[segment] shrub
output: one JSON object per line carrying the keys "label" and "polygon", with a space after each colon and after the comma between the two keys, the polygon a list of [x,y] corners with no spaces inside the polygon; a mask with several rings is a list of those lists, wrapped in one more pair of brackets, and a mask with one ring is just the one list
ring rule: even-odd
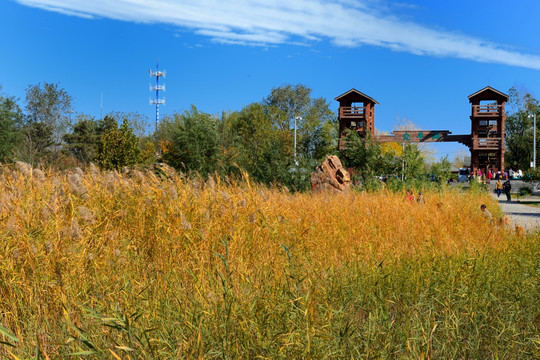
{"label": "shrub", "polygon": [[140,161],[141,151],[139,147],[139,140],[134,133],[132,128],[125,118],[119,128],[114,127],[102,134],[98,149],[98,153],[96,159],[100,167],[107,170],[118,170],[126,166],[130,167],[136,164]]}
{"label": "shrub", "polygon": [[533,191],[531,187],[522,187],[519,191],[519,195],[522,196],[528,196],[533,195]]}
{"label": "shrub", "polygon": [[475,180],[471,180],[473,181],[470,181],[469,191],[475,193],[485,193],[489,192],[489,185],[482,183],[479,182]]}

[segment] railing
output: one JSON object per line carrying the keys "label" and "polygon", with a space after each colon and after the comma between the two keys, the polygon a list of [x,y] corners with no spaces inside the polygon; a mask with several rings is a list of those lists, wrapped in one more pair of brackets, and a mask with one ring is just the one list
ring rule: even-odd
{"label": "railing", "polygon": [[365,107],[340,107],[339,110],[339,116],[341,119],[346,118],[364,119],[365,117]]}
{"label": "railing", "polygon": [[444,141],[451,142],[457,142],[462,144],[468,147],[470,147],[471,143],[471,136],[470,134],[468,135],[446,135],[444,139]]}
{"label": "railing", "polygon": [[490,104],[492,105],[473,105],[473,116],[476,117],[495,117],[500,115],[502,106],[500,105]]}
{"label": "railing", "polygon": [[473,149],[477,150],[482,149],[487,149],[492,150],[499,149],[500,147],[501,142],[501,138],[473,138]]}

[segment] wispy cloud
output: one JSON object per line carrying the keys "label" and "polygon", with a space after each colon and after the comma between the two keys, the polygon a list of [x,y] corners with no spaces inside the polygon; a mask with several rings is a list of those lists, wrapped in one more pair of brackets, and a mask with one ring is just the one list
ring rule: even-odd
{"label": "wispy cloud", "polygon": [[364,45],[379,46],[420,55],[461,58],[481,62],[497,63],[540,70],[540,56],[523,53],[504,46],[474,37],[451,32],[432,29],[382,11],[373,0],[225,0],[20,0],[15,0],[22,4],[64,14],[89,18],[100,17],[128,21],[148,23],[166,23],[193,30],[197,34],[207,36],[222,43],[260,45],[266,46],[284,44],[309,43],[328,39],[337,46],[356,47]]}

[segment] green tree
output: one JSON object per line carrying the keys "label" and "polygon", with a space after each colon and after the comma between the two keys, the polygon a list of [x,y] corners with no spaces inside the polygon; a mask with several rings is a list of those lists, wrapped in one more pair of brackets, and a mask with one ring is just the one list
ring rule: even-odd
{"label": "green tree", "polygon": [[147,131],[148,126],[147,125],[149,121],[148,116],[144,115],[137,112],[122,112],[114,111],[107,114],[103,120],[104,121],[107,119],[114,119],[118,122],[122,122],[126,118],[129,123],[134,133],[141,141],[146,141],[144,139],[147,134],[146,129]]}
{"label": "green tree", "polygon": [[0,161],[11,158],[13,156],[15,148],[21,140],[22,112],[17,103],[17,101],[14,97],[4,96],[0,94]]}
{"label": "green tree", "polygon": [[[533,97],[530,93],[526,92],[521,94],[514,87],[509,90],[509,107],[511,111],[506,121],[506,149],[505,164],[507,168],[520,169],[528,169],[532,160],[533,152],[533,119],[528,115],[536,114],[537,120],[540,119],[540,108],[538,100]],[[537,126],[537,149],[540,142],[540,132]],[[536,162],[539,163],[540,156],[537,152],[537,157]]]}
{"label": "green tree", "polygon": [[272,89],[271,93],[261,103],[266,106],[266,111],[272,120],[272,124],[279,130],[289,132],[292,146],[294,141],[294,125],[296,121],[297,135],[297,157],[299,162],[305,163],[308,167],[312,168],[328,155],[334,152],[337,146],[336,138],[337,132],[337,122],[334,113],[330,110],[330,106],[324,98],[312,98],[310,88],[300,84],[294,85],[287,84],[280,87]]}
{"label": "green tree", "polygon": [[217,130],[217,120],[210,115],[197,110],[193,105],[191,109],[180,114],[175,113],[172,118],[170,117],[165,118],[158,126],[158,132],[160,139],[163,143],[161,145],[164,160],[169,164],[177,169],[197,172],[205,176],[216,171],[220,171],[220,141]]}
{"label": "green tree", "polygon": [[40,122],[27,122],[22,129],[22,140],[15,152],[15,158],[33,165],[46,161],[50,158],[54,144],[53,137],[53,128],[48,124]]}
{"label": "green tree", "polygon": [[[156,142],[163,155],[163,159],[176,168],[195,171],[205,174],[215,171],[225,174],[237,174],[243,169],[256,181],[268,184],[279,183],[295,189],[303,189],[309,187],[309,173],[323,158],[335,151],[337,130],[335,117],[324,98],[310,98],[311,90],[302,85],[286,85],[272,90],[271,94],[260,102],[249,104],[240,111],[229,113],[224,113],[218,118],[200,112],[194,107],[189,111],[166,118],[161,122],[155,134]],[[294,162],[294,121],[297,117],[297,154],[298,166]]]}
{"label": "green tree", "polygon": [[157,159],[156,154],[157,149],[155,143],[151,137],[144,137],[139,139],[139,146],[141,151],[140,155],[140,159],[139,163],[143,166],[147,166],[155,163]]}
{"label": "green tree", "polygon": [[226,174],[239,176],[242,170],[248,170],[243,165],[247,160],[246,152],[243,146],[242,138],[237,129],[238,119],[240,115],[240,111],[236,111],[232,112],[223,112],[218,120],[217,129],[220,145],[222,170]]}
{"label": "green tree", "polygon": [[288,171],[291,167],[293,162],[293,149],[290,145],[289,130],[276,127],[273,121],[271,109],[263,104],[255,103],[245,107],[239,114],[233,126],[233,130],[238,136],[238,147],[242,149],[243,155],[240,159],[239,165],[248,171],[255,181],[262,182],[268,184],[274,182],[290,185],[288,179]]}
{"label": "green tree", "polygon": [[59,87],[59,84],[45,82],[43,85],[40,84],[28,86],[26,90],[26,114],[25,123],[29,128],[30,133],[34,132],[38,130],[50,129],[50,131],[41,131],[43,135],[50,133],[51,139],[30,140],[25,146],[29,151],[35,155],[41,155],[42,152],[30,148],[33,144],[39,146],[45,143],[50,143],[50,151],[55,157],[60,148],[62,137],[66,132],[70,124],[70,119],[72,112],[72,98],[64,89]]}
{"label": "green tree", "polygon": [[65,145],[63,150],[70,154],[83,164],[88,164],[94,160],[98,152],[100,137],[98,133],[98,124],[92,117],[80,114],[70,133],[64,134],[63,139],[66,145]]}
{"label": "green tree", "polygon": [[[134,134],[133,130],[129,124],[127,119],[124,119],[120,127],[114,126],[106,131],[101,135],[98,147],[98,151],[96,159],[98,164],[101,168],[109,170],[114,169],[119,170],[124,167],[128,166],[132,166],[138,163],[140,159],[141,151],[139,147],[139,138]],[[110,120],[108,125],[111,125]]]}
{"label": "green tree", "polygon": [[356,131],[349,131],[347,137],[347,144],[345,149],[340,152],[340,156],[344,161],[346,166],[354,169],[354,173],[358,175],[364,186],[371,186],[376,179],[376,176],[391,174],[395,172],[394,157],[391,152],[384,152],[380,144],[375,140],[370,137],[365,138],[361,138]]}
{"label": "green tree", "polygon": [[415,144],[406,144],[403,151],[402,155],[403,167],[403,174],[404,180],[409,180],[415,178],[424,173],[424,157],[419,147]]}
{"label": "green tree", "polygon": [[448,179],[449,179],[451,175],[451,171],[452,163],[449,161],[448,156],[444,156],[439,162],[436,162],[431,165],[431,173],[436,176],[440,183],[446,183]]}
{"label": "green tree", "polygon": [[300,84],[294,85],[287,84],[280,87],[272,89],[270,95],[263,99],[263,104],[271,108],[279,109],[280,113],[274,115],[278,115],[273,117],[274,125],[282,130],[291,129],[295,117],[305,117],[310,108],[311,102],[310,94],[312,90]]}
{"label": "green tree", "polygon": [[97,125],[96,130],[97,134],[101,136],[103,134],[108,131],[113,130],[118,128],[118,124],[119,120],[124,121],[122,120],[127,120],[130,125],[131,123],[129,118],[119,118],[117,117],[113,114],[108,114],[102,119],[98,121],[97,120]]}
{"label": "green tree", "polygon": [[268,184],[277,183],[288,186],[291,190],[304,190],[309,188],[310,171],[306,170],[305,157],[299,156],[299,166],[294,166],[293,157],[293,149],[289,129],[281,129],[275,125],[273,115],[276,109],[261,103],[253,103],[243,108],[240,112],[233,113],[221,118],[219,132],[224,140],[223,144],[224,164],[233,164],[237,167],[229,166],[230,172],[234,173],[234,169],[246,170],[254,181]]}
{"label": "green tree", "polygon": [[[118,123],[114,117],[106,115],[104,119],[96,121],[93,117],[83,114],[78,114],[76,123],[72,126],[72,132],[64,134],[63,139],[65,143],[63,150],[67,153],[74,157],[83,164],[87,164],[96,160],[102,137],[106,132],[118,129]],[[127,119],[128,123],[131,122]]]}

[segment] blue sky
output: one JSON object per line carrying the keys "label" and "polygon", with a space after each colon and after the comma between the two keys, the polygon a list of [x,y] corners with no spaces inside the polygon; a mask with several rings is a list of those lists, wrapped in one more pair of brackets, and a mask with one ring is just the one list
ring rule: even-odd
{"label": "blue sky", "polygon": [[[153,125],[154,109],[147,103],[150,96],[148,69],[154,67],[159,56],[161,68],[166,69],[166,106],[161,108],[161,114],[185,110],[192,104],[202,111],[216,113],[226,110],[237,110],[268,95],[272,88],[288,83],[301,83],[311,88],[314,96],[327,98],[333,110],[338,108],[334,98],[354,87],[377,100],[381,105],[376,108],[376,128],[390,132],[399,119],[406,119],[425,129],[447,129],[456,134],[470,133],[470,106],[466,97],[488,85],[506,93],[511,86],[523,88],[540,98],[540,2],[536,0],[512,2],[497,0],[456,1],[312,0],[228,0],[0,0],[0,36],[2,47],[0,54],[0,82],[4,93],[23,98],[26,86],[43,82],[57,82],[73,96],[76,111],[99,117],[101,97],[103,92],[103,111],[134,111],[147,115]],[[435,147],[439,156],[467,149],[458,144],[442,144]]]}

